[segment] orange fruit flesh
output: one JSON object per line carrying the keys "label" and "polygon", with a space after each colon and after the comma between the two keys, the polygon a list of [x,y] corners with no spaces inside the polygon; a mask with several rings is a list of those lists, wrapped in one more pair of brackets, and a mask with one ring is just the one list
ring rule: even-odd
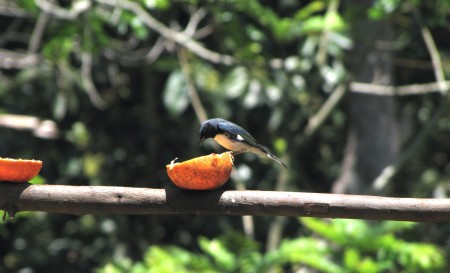
{"label": "orange fruit flesh", "polygon": [[166,165],[166,169],[169,177],[175,185],[183,189],[198,190],[210,190],[219,188],[227,181],[231,173],[233,164],[233,157],[229,151],[221,154],[212,154],[205,156],[198,157],[179,163],[175,163],[172,161],[170,165]]}
{"label": "orange fruit flesh", "polygon": [[24,160],[20,159],[0,158],[0,181],[4,181],[23,182],[28,181],[35,177],[39,172],[42,166],[42,161],[36,160]]}

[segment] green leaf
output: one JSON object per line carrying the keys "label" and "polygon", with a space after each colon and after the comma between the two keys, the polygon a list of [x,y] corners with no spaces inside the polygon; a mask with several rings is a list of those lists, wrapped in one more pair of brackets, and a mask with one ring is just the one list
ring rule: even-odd
{"label": "green leaf", "polygon": [[166,10],[167,9],[171,6],[171,1],[167,0],[145,0],[143,1],[146,7],[150,9]]}
{"label": "green leaf", "polygon": [[324,17],[322,16],[311,16],[311,17],[304,21],[302,25],[302,31],[308,33],[320,32],[323,30],[324,26]]}
{"label": "green leaf", "polygon": [[376,273],[380,272],[384,269],[383,267],[378,265],[378,263],[373,260],[373,259],[369,257],[365,257],[359,264],[357,270],[357,272],[364,273]]}
{"label": "green leaf", "polygon": [[244,99],[243,104],[246,108],[250,109],[253,108],[261,103],[262,101],[261,90],[262,92],[262,85],[260,81],[256,79],[252,79],[249,84],[248,91]]}
{"label": "green leaf", "polygon": [[221,88],[224,91],[228,98],[235,98],[241,96],[248,85],[249,79],[248,73],[246,68],[242,66],[238,66],[234,68],[226,75]]}
{"label": "green leaf", "polygon": [[107,264],[102,268],[98,270],[97,269],[97,273],[121,273],[122,271],[118,266],[111,262]]}
{"label": "green leaf", "polygon": [[134,17],[131,21],[130,23],[133,30],[136,35],[137,38],[143,40],[148,38],[149,33],[147,28],[142,22],[139,17]]}
{"label": "green leaf", "polygon": [[288,40],[292,38],[293,34],[290,30],[296,25],[294,21],[288,18],[284,18],[277,21],[277,22],[273,24],[273,30],[275,37],[279,40]]}
{"label": "green leaf", "polygon": [[358,250],[357,249],[349,248],[351,249],[346,249],[344,253],[344,263],[346,267],[347,268],[351,269],[355,269],[360,260],[360,254]]}
{"label": "green leaf", "polygon": [[83,159],[83,167],[84,173],[87,177],[92,178],[94,178],[98,176],[101,170],[102,165],[105,161],[105,156],[101,153],[91,153],[89,152],[84,154]]}
{"label": "green leaf", "polygon": [[44,46],[43,51],[43,55],[47,58],[51,60],[56,60],[65,59],[69,57],[69,55],[72,51],[75,45],[75,41],[74,41],[73,37],[56,37],[50,41],[45,45]]}
{"label": "green leaf", "polygon": [[34,0],[16,0],[18,1],[14,1],[19,7],[27,10],[30,11],[36,12],[40,10],[38,6],[36,5],[36,1]]}
{"label": "green leaf", "polygon": [[287,143],[286,139],[282,138],[276,138],[274,144],[275,149],[278,154],[282,154],[286,152],[287,147]]}
{"label": "green leaf", "polygon": [[339,273],[343,272],[339,265],[330,260],[326,254],[330,252],[330,247],[323,241],[319,239],[313,238],[300,238],[292,240],[287,240],[283,241],[279,249],[280,255],[284,260],[286,262],[297,264],[295,263],[303,264],[307,265],[322,272],[333,273]]}
{"label": "green leaf", "polygon": [[86,126],[83,122],[75,122],[72,126],[71,130],[67,133],[67,139],[72,142],[79,148],[83,149],[86,148],[89,143],[91,138],[90,133],[90,132]]}
{"label": "green leaf", "polygon": [[38,175],[36,176],[28,182],[31,184],[45,184],[46,181],[42,176]]}
{"label": "green leaf", "polygon": [[218,71],[211,65],[207,63],[201,62],[197,62],[192,67],[193,77],[195,81],[195,85],[200,89],[211,92],[217,91],[219,87],[220,83],[220,75]]}
{"label": "green leaf", "polygon": [[344,20],[340,14],[336,12],[330,12],[326,14],[325,19],[325,25],[324,27],[328,30],[339,31],[343,31],[347,27]]}
{"label": "green leaf", "polygon": [[234,254],[228,250],[222,242],[218,239],[210,240],[204,237],[199,237],[199,245],[202,250],[212,257],[219,267],[223,268],[227,271],[233,271],[236,267],[236,258]]}
{"label": "green leaf", "polygon": [[343,31],[347,27],[343,18],[336,12],[331,12],[323,16],[312,16],[303,22],[302,31],[306,33],[316,33],[321,32],[325,30],[330,31]]}
{"label": "green leaf", "polygon": [[298,11],[297,12],[294,17],[295,19],[300,20],[304,20],[311,16],[315,13],[321,11],[323,11],[325,8],[325,2],[323,1],[313,1]]}
{"label": "green leaf", "polygon": [[56,95],[53,107],[53,113],[54,117],[58,120],[60,120],[64,118],[67,112],[67,106],[68,100],[66,92],[58,92]]}
{"label": "green leaf", "polygon": [[401,3],[403,1],[397,0],[376,0],[378,1],[374,1],[374,3],[372,7],[367,11],[368,15],[368,17],[374,20],[380,20],[393,13],[398,7]]}
{"label": "green leaf", "polygon": [[342,234],[337,233],[335,229],[333,228],[331,224],[327,223],[326,222],[319,219],[311,218],[302,218],[300,219],[301,223],[314,232],[327,239],[331,240],[335,242],[340,241],[342,240],[341,236]]}
{"label": "green leaf", "polygon": [[163,102],[166,108],[172,116],[177,116],[185,111],[189,104],[189,100],[187,92],[187,87],[183,73],[179,70],[174,70],[176,71],[172,72],[167,81],[163,93]]}

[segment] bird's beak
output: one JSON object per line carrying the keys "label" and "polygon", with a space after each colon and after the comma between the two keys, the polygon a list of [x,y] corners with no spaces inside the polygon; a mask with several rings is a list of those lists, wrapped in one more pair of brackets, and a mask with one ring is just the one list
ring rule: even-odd
{"label": "bird's beak", "polygon": [[200,148],[203,142],[204,142],[205,138],[201,138],[200,141],[199,147],[200,145]]}

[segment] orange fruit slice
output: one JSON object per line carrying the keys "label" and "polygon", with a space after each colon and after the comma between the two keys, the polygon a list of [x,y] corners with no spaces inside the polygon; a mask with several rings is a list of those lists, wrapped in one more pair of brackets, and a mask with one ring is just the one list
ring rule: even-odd
{"label": "orange fruit slice", "polygon": [[221,154],[212,154],[205,156],[198,157],[179,163],[174,163],[175,159],[168,165],[165,166],[169,177],[175,185],[183,189],[198,190],[210,190],[219,188],[227,181],[231,173],[233,164],[233,157],[229,151]]}
{"label": "orange fruit slice", "polygon": [[39,172],[42,166],[42,161],[36,160],[24,160],[20,159],[0,158],[0,181],[4,181],[23,182],[28,181],[35,177]]}

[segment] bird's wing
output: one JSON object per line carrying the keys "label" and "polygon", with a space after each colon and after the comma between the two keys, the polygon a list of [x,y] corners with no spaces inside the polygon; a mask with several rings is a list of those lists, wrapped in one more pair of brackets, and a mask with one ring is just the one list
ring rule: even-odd
{"label": "bird's wing", "polygon": [[219,129],[225,134],[229,137],[237,141],[244,142],[245,142],[252,146],[256,147],[260,147],[260,146],[253,136],[250,135],[246,130],[239,126],[233,123],[227,122],[220,122],[218,125]]}

